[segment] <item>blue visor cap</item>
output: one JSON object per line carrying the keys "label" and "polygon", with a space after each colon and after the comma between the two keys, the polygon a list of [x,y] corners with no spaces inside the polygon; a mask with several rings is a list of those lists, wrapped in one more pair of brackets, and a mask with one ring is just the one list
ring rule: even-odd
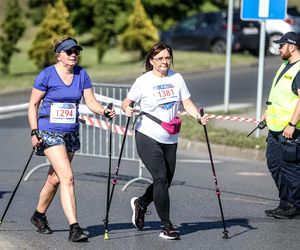
{"label": "blue visor cap", "polygon": [[60,53],[61,51],[65,51],[71,49],[71,48],[75,48],[79,50],[82,50],[82,47],[78,45],[76,41],[73,39],[69,39],[64,41],[56,48],[55,53]]}

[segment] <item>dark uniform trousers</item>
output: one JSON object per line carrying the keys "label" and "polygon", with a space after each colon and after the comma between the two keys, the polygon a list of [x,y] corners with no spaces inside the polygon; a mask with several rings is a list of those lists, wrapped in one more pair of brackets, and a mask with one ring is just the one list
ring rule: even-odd
{"label": "dark uniform trousers", "polygon": [[[279,192],[280,203],[280,207],[285,208],[289,203],[294,205],[300,208],[300,161],[296,161],[292,162],[284,160],[283,157],[284,150],[283,149],[283,145],[279,142],[278,137],[278,133],[271,132],[269,131],[267,139],[267,149],[266,151],[267,165],[272,176],[275,182]],[[300,151],[300,144],[299,149]]]}

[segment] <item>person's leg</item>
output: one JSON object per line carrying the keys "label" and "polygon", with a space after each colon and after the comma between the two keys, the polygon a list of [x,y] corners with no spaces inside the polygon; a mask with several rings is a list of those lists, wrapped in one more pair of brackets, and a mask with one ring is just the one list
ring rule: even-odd
{"label": "person's leg", "polygon": [[298,209],[300,209],[300,167],[299,162],[287,162],[283,165],[282,170],[288,185],[290,192],[290,197],[289,202]]}
{"label": "person's leg", "polygon": [[[174,175],[176,163],[176,158],[177,144],[169,144],[171,145],[166,144],[161,146],[164,153],[164,157],[167,171],[167,177],[168,187],[170,187]],[[154,184],[152,182],[147,188],[143,196],[141,196],[141,206],[146,208],[153,200],[153,188]]]}
{"label": "person's leg", "polygon": [[60,181],[60,196],[63,209],[68,221],[70,225],[74,223],[77,223],[76,204],[74,189],[74,179],[71,164],[70,158],[73,159],[67,153],[65,145],[59,145],[53,146],[48,148],[44,150],[44,152],[52,166],[57,176]]}
{"label": "person's leg", "polygon": [[176,162],[177,144],[164,144],[163,147],[165,161],[167,169],[167,173],[168,187],[170,187],[172,182],[173,177],[175,172]]}
{"label": "person's leg", "polygon": [[279,207],[282,208],[286,208],[288,204],[289,194],[287,183],[282,173],[282,168],[281,149],[281,145],[279,141],[269,132],[268,137],[266,154],[267,164],[268,168],[277,187],[278,188],[280,201]]}
{"label": "person's leg", "polygon": [[48,208],[56,193],[57,189],[59,185],[59,180],[54,171],[52,167],[53,166],[50,166],[47,178],[41,190],[36,210],[30,219],[31,223],[37,228],[39,233],[46,234],[51,234],[52,232],[51,228],[49,227],[48,222],[45,215]]}
{"label": "person's leg", "polygon": [[162,224],[169,222],[169,216],[170,204],[168,188],[167,168],[164,155],[161,144],[150,138],[142,133],[136,132],[136,142],[138,154],[153,178],[153,185],[148,187],[145,193],[142,197],[143,200],[149,203],[151,200],[150,196],[152,191],[153,199],[154,203]]}
{"label": "person's leg", "polygon": [[59,184],[59,179],[56,174],[52,166],[50,166],[50,167],[46,181],[43,186],[40,193],[36,211],[37,210],[40,214],[41,213],[45,214],[57,191]]}

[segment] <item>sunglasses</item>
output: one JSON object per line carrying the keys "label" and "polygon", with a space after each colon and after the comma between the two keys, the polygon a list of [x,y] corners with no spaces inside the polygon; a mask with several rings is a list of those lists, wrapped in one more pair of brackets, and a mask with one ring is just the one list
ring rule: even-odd
{"label": "sunglasses", "polygon": [[282,49],[283,47],[286,43],[282,44],[279,45],[279,49]]}
{"label": "sunglasses", "polygon": [[70,49],[68,50],[64,50],[65,53],[69,56],[70,56],[74,53],[77,57],[80,53],[80,50],[74,49]]}

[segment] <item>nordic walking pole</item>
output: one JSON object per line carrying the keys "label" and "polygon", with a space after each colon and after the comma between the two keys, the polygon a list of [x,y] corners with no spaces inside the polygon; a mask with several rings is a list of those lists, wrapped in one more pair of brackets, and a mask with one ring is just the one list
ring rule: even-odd
{"label": "nordic walking pole", "polygon": [[[109,211],[112,200],[113,195],[115,187],[117,183],[117,179],[120,166],[122,155],[126,139],[128,129],[130,120],[131,117],[129,117],[128,116],[126,125],[123,139],[121,147],[117,164],[116,169],[115,175],[112,181],[112,190],[110,195],[108,211]],[[132,102],[128,105],[133,108],[134,102]]]}
{"label": "nordic walking pole", "polygon": [[[216,174],[212,157],[212,155],[209,141],[208,136],[206,125],[203,125],[206,140],[209,154],[211,164],[213,175],[216,191],[216,196],[217,194],[220,209],[222,220],[224,230],[223,233],[223,237],[224,239],[228,239],[228,232],[226,228],[223,211],[220,196],[220,191],[218,185],[217,178]],[[201,117],[204,116],[204,110],[202,109],[200,109],[200,113]]]}
{"label": "nordic walking pole", "polygon": [[33,148],[29,158],[26,164],[22,174],[12,194],[5,210],[2,216],[0,221],[0,225],[1,225],[8,210],[12,201],[19,186],[21,181],[22,181],[24,175],[28,166],[35,151],[35,148]]}
{"label": "nordic walking pole", "polygon": [[[107,188],[107,194],[106,211],[106,215],[104,220],[104,226],[105,230],[104,235],[104,240],[108,240],[108,217],[109,207],[110,189],[111,169],[111,160],[112,142],[112,118],[109,117],[110,126],[109,129],[109,153],[108,151],[109,159],[108,173]],[[112,109],[113,103],[109,103],[107,107],[108,109]]]}

